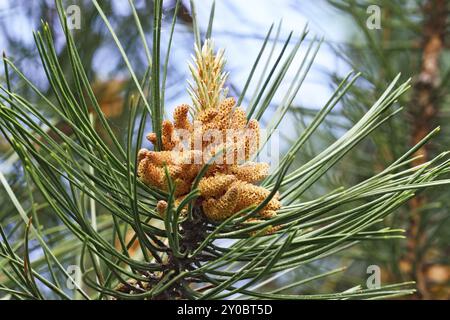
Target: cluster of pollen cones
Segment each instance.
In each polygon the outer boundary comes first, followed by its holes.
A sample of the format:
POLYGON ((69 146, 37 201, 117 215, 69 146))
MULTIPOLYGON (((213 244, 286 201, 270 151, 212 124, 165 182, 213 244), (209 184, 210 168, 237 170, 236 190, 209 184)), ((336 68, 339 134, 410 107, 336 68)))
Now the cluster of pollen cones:
MULTIPOLYGON (((258 120, 247 121, 246 112, 240 107, 236 107, 234 98, 225 98, 220 101, 217 106, 204 109, 195 113, 191 122, 189 118, 189 106, 184 104, 177 107, 174 112, 173 122, 166 120, 162 123, 160 151, 150 151, 146 149, 141 149, 138 155, 138 173, 140 178, 145 184, 165 191, 169 190, 169 176, 175 187, 175 206, 179 205, 182 200, 191 190, 194 181, 206 162, 210 165, 198 184, 200 195, 198 203, 201 207, 203 213, 210 221, 219 222, 246 208, 259 205, 269 196, 270 191, 256 184, 267 176, 269 167, 267 163, 258 163, 249 161, 259 148, 260 134, 258 120)), ((265 206, 258 212, 254 222, 274 217, 281 206, 278 193, 274 195, 265 206)), ((164 200, 160 200, 157 205, 158 214, 164 215, 168 205, 164 200)), ((157 145, 157 136, 151 132, 147 137, 150 142, 157 145)))

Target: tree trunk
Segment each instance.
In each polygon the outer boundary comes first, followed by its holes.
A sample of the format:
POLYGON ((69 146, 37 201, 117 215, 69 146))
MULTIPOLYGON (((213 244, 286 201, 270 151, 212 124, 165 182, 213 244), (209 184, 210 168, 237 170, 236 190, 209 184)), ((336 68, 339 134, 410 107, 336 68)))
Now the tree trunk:
MULTIPOLYGON (((429 133, 437 124, 437 117, 439 108, 435 93, 439 85, 440 76, 439 67, 439 62, 444 46, 444 40, 448 13, 447 6, 447 0, 428 0, 423 7, 423 13, 424 21, 423 30, 421 70, 415 81, 413 95, 410 107, 412 119, 412 127, 411 144, 415 145, 429 133)), ((426 204, 427 200, 425 196, 419 195, 410 202, 410 214, 409 223, 407 231, 407 250, 405 255, 401 262, 401 269, 417 282, 417 298, 426 299, 430 299, 424 267, 424 253, 420 253, 420 249, 425 237, 421 236, 421 209, 426 204)), ((413 163, 414 167, 430 160, 430 154, 429 146, 424 146, 416 152, 423 156, 413 163)))

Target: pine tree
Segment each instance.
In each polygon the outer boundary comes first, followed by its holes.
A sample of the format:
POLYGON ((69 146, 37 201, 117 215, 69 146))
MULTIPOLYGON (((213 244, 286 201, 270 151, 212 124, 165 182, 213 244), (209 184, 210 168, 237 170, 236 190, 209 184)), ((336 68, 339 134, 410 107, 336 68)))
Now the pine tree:
MULTIPOLYGON (((449 144, 447 105, 449 101, 449 84, 450 74, 448 54, 448 32, 450 7, 448 1, 431 0, 418 3, 403 1, 381 1, 377 3, 381 9, 381 28, 377 30, 368 30, 366 24, 368 7, 374 3, 367 1, 336 1, 332 0, 331 4, 349 16, 355 31, 352 35, 353 42, 341 46, 339 51, 346 59, 352 67, 362 71, 364 76, 368 81, 354 87, 351 95, 346 98, 346 107, 342 116, 353 123, 359 115, 367 109, 367 105, 373 94, 382 92, 385 84, 395 73, 402 72, 404 78, 412 77, 412 90, 401 98, 401 102, 405 107, 405 112, 393 119, 383 129, 371 136, 372 142, 366 144, 364 154, 355 154, 347 165, 365 168, 353 174, 352 179, 361 180, 388 166, 393 159, 423 138, 438 126, 442 126, 441 132, 433 139, 433 143, 425 145, 415 152, 418 157, 410 166, 420 165, 445 150, 449 144)), ((447 255, 449 234, 448 221, 450 217, 449 198, 444 190, 432 189, 425 193, 421 193, 400 210, 388 224, 392 223, 407 230, 407 241, 395 242, 395 246, 382 244, 366 246, 367 260, 383 263, 389 281, 400 281, 413 280, 417 282, 417 297, 426 299, 435 298, 448 299, 450 292, 446 283, 450 274, 447 255), (384 252, 384 257, 370 255, 370 252, 384 252)), ((338 83, 340 77, 335 77, 338 83)))
MULTIPOLYGON (((1 85, 0 126, 2 133, 19 158, 23 172, 23 190, 14 191, 4 174, 0 173, 0 180, 15 209, 14 215, 0 226, 0 266, 3 271, 0 281, 0 290, 6 298, 23 299, 223 299, 237 296, 261 299, 307 299, 384 298, 410 294, 414 291, 412 283, 395 283, 380 287, 364 288, 362 282, 341 292, 316 292, 309 294, 291 294, 290 290, 337 273, 343 269, 323 270, 286 286, 268 289, 263 286, 291 270, 306 270, 325 258, 346 250, 356 243, 377 240, 389 241, 402 236, 402 230, 380 226, 386 217, 424 188, 447 185, 449 181, 440 177, 449 172, 450 166, 446 151, 412 168, 415 155, 437 131, 432 132, 378 173, 348 188, 343 187, 307 201, 302 195, 361 141, 401 111, 397 103, 410 87, 410 81, 400 82, 396 75, 363 116, 342 136, 305 163, 294 166, 296 156, 327 116, 349 91, 359 76, 353 72, 343 79, 329 100, 292 144, 270 175, 266 164, 253 158, 267 142, 265 136, 259 141, 259 122, 267 110, 300 47, 305 43, 308 31, 292 34, 284 41, 277 56, 272 49, 266 64, 261 61, 273 31, 271 27, 238 97, 230 97, 227 91, 224 54, 212 47, 213 5, 208 29, 203 40, 196 19, 194 3, 191 2, 196 53, 191 70, 193 78, 189 88, 193 100, 192 107, 183 104, 174 110, 173 121, 164 117, 166 83, 171 47, 177 44, 169 41, 164 62, 161 58, 162 0, 154 1, 152 46, 148 45, 138 14, 134 20, 144 49, 149 53, 143 77, 138 74, 107 16, 97 1, 92 1, 118 48, 131 79, 133 89, 128 101, 130 111, 124 142, 119 139, 95 97, 89 77, 86 73, 60 1, 56 1, 58 12, 67 43, 67 58, 70 63, 70 72, 63 72, 54 45, 53 36, 47 23, 35 35, 36 43, 54 99, 47 98, 8 57, 4 57, 6 83, 1 85), (214 128, 221 136, 225 129, 251 129, 253 141, 233 136, 231 147, 227 144, 214 145, 208 149, 194 147, 197 135, 214 128), (72 130, 63 133, 27 95, 16 93, 10 74, 20 77, 45 104, 50 114, 61 119, 72 130), (222 163, 215 161, 243 150, 245 163, 222 163), (147 121, 152 123, 152 131, 147 137, 153 145, 153 150, 142 149, 147 121), (43 206, 51 212, 52 220, 42 220, 38 212, 43 206), (247 92, 252 80, 261 84, 252 95, 247 92), (180 128, 188 133, 187 145, 181 143, 180 128), (260 80, 255 77, 256 68, 267 68, 260 80), (248 106, 239 107, 247 94, 252 97, 248 106), (30 197, 27 203, 18 201, 19 192, 30 197), (191 162, 198 153, 203 156, 199 162, 191 162), (73 294, 67 293, 68 286, 75 289, 73 294), (250 148, 255 141, 257 149, 250 148)), ((271 136, 283 120, 298 92, 320 46, 320 42, 311 41, 305 58, 266 130, 271 136)), ((169 33, 170 40, 176 22, 174 18, 169 33)))

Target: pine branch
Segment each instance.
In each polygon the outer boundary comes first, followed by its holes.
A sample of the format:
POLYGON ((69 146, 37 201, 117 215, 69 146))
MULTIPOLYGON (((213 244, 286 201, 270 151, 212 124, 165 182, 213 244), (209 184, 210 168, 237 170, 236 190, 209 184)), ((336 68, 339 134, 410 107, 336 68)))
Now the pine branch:
MULTIPOLYGON (((443 53, 443 49, 447 24, 448 9, 445 1, 428 1, 424 4, 423 9, 424 24, 423 29, 423 44, 421 70, 414 85, 414 91, 410 111, 412 115, 412 123, 411 144, 414 145, 424 137, 431 130, 430 126, 437 121, 437 116, 439 113, 439 103, 435 98, 435 93, 439 87, 440 77, 440 60, 443 53)), ((428 202, 425 196, 419 196, 411 201, 410 206, 412 214, 409 219, 407 252, 402 262, 403 266, 406 270, 410 270, 411 276, 417 283, 419 297, 430 300, 431 296, 427 287, 427 281, 424 268, 424 262, 419 251, 423 245, 418 242, 423 242, 426 238, 420 236, 421 215, 420 208, 424 206, 428 202)), ((426 161, 430 158, 428 146, 424 146, 416 152, 423 156, 413 163, 418 165, 426 161)))
MULTIPOLYGON (((448 145, 447 118, 445 107, 448 96, 448 87, 445 83, 445 75, 448 74, 444 44, 448 38, 446 32, 448 5, 437 1, 430 1, 422 6, 418 4, 407 7, 400 1, 390 1, 382 4, 382 31, 368 31, 364 23, 367 18, 365 9, 372 3, 359 1, 357 6, 339 1, 329 1, 340 10, 350 13, 351 19, 358 27, 357 33, 363 35, 362 40, 345 46, 345 52, 352 56, 345 60, 355 68, 364 68, 364 74, 369 81, 352 90, 353 97, 347 100, 347 104, 354 106, 342 116, 355 122, 355 118, 367 108, 363 105, 371 100, 366 97, 373 91, 366 88, 368 84, 373 85, 380 93, 393 73, 399 70, 413 77, 413 90, 400 101, 407 106, 405 116, 394 119, 385 126, 385 131, 371 136, 380 155, 375 157, 362 154, 352 160, 352 166, 364 162, 365 172, 354 172, 353 177, 362 179, 384 167, 398 155, 399 150, 405 150, 404 146, 414 145, 436 126, 442 125, 442 133, 434 139, 434 143, 417 149, 417 158, 412 162, 412 166, 418 165, 432 158, 442 150, 442 146, 448 145)), ((447 297, 445 286, 446 276, 434 281, 431 276, 434 270, 440 270, 446 274, 445 257, 447 232, 445 227, 434 229, 432 225, 444 223, 448 220, 448 201, 439 190, 418 194, 392 221, 405 226, 408 237, 407 248, 401 243, 388 253, 385 265, 389 270, 389 278, 398 280, 411 279, 417 281, 419 290, 416 297, 447 297), (435 250, 429 250, 433 244, 435 250)), ((384 246, 378 246, 370 251, 389 250, 384 246)), ((373 150, 373 145, 367 146, 367 150, 373 150)))
MULTIPOLYGON (((48 223, 28 217, 27 209, 22 206, 2 173, 1 181, 22 220, 19 226, 15 221, 1 229, 0 264, 6 275, 0 279, 0 290, 17 299, 72 298, 66 294, 64 285, 68 280, 75 284, 81 299, 223 299, 238 294, 254 299, 366 299, 395 297, 412 293, 411 283, 400 283, 369 289, 358 285, 342 292, 290 294, 291 286, 269 291, 262 286, 282 272, 305 268, 312 263, 333 255, 361 242, 402 238, 402 230, 382 227, 380 223, 421 189, 448 185, 450 181, 441 177, 450 172, 450 160, 445 152, 417 166, 409 167, 415 152, 435 134, 436 130, 382 171, 357 184, 305 201, 302 194, 310 188, 353 148, 401 110, 396 108, 397 102, 409 88, 409 81, 400 84, 398 75, 353 127, 306 163, 294 168, 294 160, 325 118, 347 93, 359 75, 349 74, 291 147, 274 173, 257 185, 257 179, 235 163, 229 167, 238 183, 222 202, 217 194, 206 196, 203 178, 216 177, 209 169, 222 170, 226 165, 217 167, 215 161, 231 150, 223 146, 199 166, 189 166, 195 174, 186 180, 187 170, 180 170, 178 161, 171 158, 175 142, 170 120, 162 120, 162 108, 159 59, 161 15, 161 2, 155 1, 155 28, 151 67, 140 80, 100 4, 93 2, 110 32, 128 69, 137 96, 130 97, 130 113, 125 144, 119 142, 97 101, 66 21, 60 0, 57 5, 67 43, 71 72, 63 73, 54 45, 50 29, 45 22, 35 38, 44 69, 55 99, 47 99, 8 58, 3 59, 9 71, 21 78, 45 103, 53 116, 63 120, 71 129, 72 134, 61 131, 29 97, 15 93, 14 82, 0 85, 0 129, 20 159, 29 190, 35 190, 27 204, 31 213, 35 208, 34 193, 40 196, 56 221, 57 230, 52 230, 48 223), (157 149, 140 152, 147 117, 152 121, 155 134, 148 136, 157 149), (76 264, 82 275, 81 285, 62 267, 62 261, 73 261, 80 256, 76 264), (99 120, 114 145, 106 144, 92 121, 93 117, 99 120), (96 215, 97 228, 92 220, 92 207, 103 209, 101 215, 96 215), (31 259, 31 250, 44 251, 44 258, 31 259), (22 258, 19 253, 25 247, 27 254, 22 258), (150 166, 142 166, 143 160, 148 160, 150 166), (39 243, 33 248, 32 239, 39 243), (24 237, 16 236, 25 230, 24 237)), ((206 108, 194 114, 197 120, 211 112, 216 120, 203 122, 221 130, 236 125, 258 129, 258 121, 271 104, 307 34, 306 29, 298 37, 292 32, 273 61, 271 53, 263 68, 269 72, 263 72, 247 112, 234 106, 234 99, 217 96, 221 90, 194 95, 195 99, 209 100, 206 108)), ((271 134, 279 126, 297 94, 316 55, 321 42, 313 42, 287 91, 270 128, 271 134)), ((207 88, 223 88, 223 78, 220 72, 211 77, 199 76, 207 88)), ((186 107, 182 105, 174 117, 174 127, 189 127, 186 107)), ((336 273, 328 269, 295 284, 296 290, 306 283, 336 273)), ((218 191, 206 183, 208 193, 218 191)), ((193 14, 195 29, 200 25, 193 14)), ((205 56, 197 55, 197 65, 205 56)), ((258 55, 254 68, 260 67, 258 55)), ((136 27, 140 30, 139 19, 135 19, 136 27)), ((203 69, 209 73, 210 63, 203 69)), ((200 44, 198 28, 196 43, 200 44)), ((214 52, 206 51, 211 59, 214 52)))

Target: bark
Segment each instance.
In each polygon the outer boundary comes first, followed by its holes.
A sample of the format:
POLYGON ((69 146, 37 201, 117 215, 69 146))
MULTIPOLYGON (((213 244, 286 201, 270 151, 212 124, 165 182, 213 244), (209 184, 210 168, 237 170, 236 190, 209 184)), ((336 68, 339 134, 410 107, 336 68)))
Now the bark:
MULTIPOLYGON (((447 0, 427 0, 423 7, 424 24, 423 31, 421 70, 415 81, 413 95, 410 108, 412 117, 412 127, 411 144, 415 145, 429 133, 437 124, 439 108, 435 93, 439 85, 440 75, 440 58, 443 52, 448 12, 447 5, 447 0)), ((410 202, 410 213, 409 224, 407 234, 407 250, 404 258, 401 262, 401 269, 417 282, 417 298, 426 299, 430 299, 431 297, 427 287, 427 278, 425 273, 424 254, 419 254, 421 244, 424 240, 421 230, 421 210, 427 201, 426 196, 420 195, 410 202)), ((423 156, 412 164, 419 165, 431 159, 429 146, 427 145, 420 149, 417 153, 423 156)))

